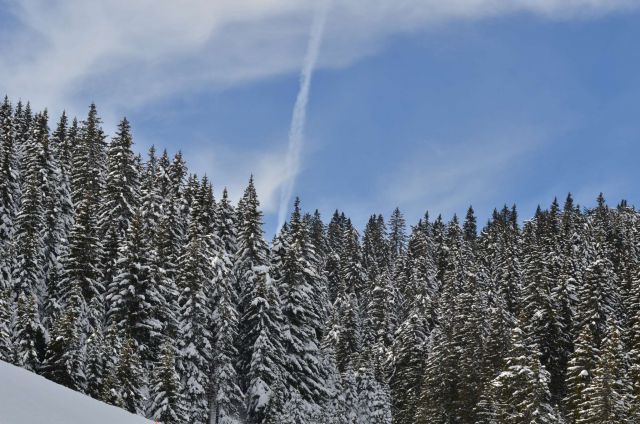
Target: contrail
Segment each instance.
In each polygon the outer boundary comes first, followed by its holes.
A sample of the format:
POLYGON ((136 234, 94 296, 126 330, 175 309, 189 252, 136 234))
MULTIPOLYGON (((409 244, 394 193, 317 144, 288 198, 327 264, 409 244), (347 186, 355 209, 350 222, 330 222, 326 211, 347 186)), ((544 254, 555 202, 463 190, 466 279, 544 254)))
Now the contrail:
POLYGON ((280 193, 280 200, 277 231, 283 226, 291 199, 296 177, 299 171, 300 154, 302 146, 311 79, 316 63, 323 35, 326 18, 328 12, 330 0, 323 0, 315 15, 312 25, 306 54, 300 76, 300 84, 293 110, 289 133, 288 148, 286 159, 286 178, 280 193))

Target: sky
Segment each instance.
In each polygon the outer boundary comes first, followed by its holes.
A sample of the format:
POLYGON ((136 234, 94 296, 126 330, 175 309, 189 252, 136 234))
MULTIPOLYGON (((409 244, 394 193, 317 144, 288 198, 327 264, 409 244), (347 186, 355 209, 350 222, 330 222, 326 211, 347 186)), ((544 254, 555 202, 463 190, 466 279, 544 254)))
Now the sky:
POLYGON ((373 212, 388 216, 397 205, 412 225, 427 211, 448 219, 473 205, 482 224, 494 208, 517 202, 521 218, 531 217, 537 205, 548 206, 556 195, 562 200, 570 190, 581 205, 591 206, 601 190, 612 206, 623 198, 636 205, 640 196, 640 121, 636 105, 640 96, 640 1, 622 0, 337 0, 327 0, 326 22, 310 84, 300 156, 287 156, 291 120, 312 25, 319 2, 292 0, 230 0, 177 2, 158 0, 88 2, 84 1, 0 0, 0 93, 30 101, 35 109, 47 107, 54 118, 64 110, 83 118, 90 103, 95 101, 109 135, 123 116, 131 120, 136 150, 145 154, 149 147, 183 152, 192 171, 210 176, 218 196, 226 185, 235 200, 240 197, 250 175, 254 175, 265 216, 267 236, 275 230, 283 189, 301 197, 303 210, 319 209, 327 220, 336 208, 343 210, 361 228, 373 212))

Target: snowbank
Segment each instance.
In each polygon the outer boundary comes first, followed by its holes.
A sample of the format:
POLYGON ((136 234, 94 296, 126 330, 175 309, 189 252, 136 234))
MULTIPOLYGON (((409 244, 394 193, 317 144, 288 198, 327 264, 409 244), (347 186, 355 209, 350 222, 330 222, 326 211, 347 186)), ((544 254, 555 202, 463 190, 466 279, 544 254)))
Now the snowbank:
POLYGON ((42 377, 4 362, 0 361, 0 424, 27 424, 36 423, 59 424, 150 424, 151 422, 139 416, 131 414, 123 410, 106 404, 52 382, 42 377))

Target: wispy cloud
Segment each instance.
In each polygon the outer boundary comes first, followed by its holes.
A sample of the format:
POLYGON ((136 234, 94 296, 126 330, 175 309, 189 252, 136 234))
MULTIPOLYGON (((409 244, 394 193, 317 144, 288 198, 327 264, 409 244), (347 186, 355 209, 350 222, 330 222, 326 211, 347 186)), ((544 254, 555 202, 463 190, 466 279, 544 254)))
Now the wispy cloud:
POLYGON ((260 195, 261 209, 266 213, 275 213, 278 209, 280 188, 287 179, 286 164, 282 159, 285 155, 285 146, 280 150, 273 151, 261 149, 234 149, 222 144, 212 142, 208 140, 201 140, 191 144, 182 151, 189 163, 190 170, 201 176, 206 174, 215 177, 213 181, 215 191, 219 195, 223 187, 228 188, 230 196, 234 201, 239 200, 248 182, 249 175, 253 174, 255 178, 256 189, 260 195))
MULTIPOLYGON (((12 33, 5 33, 1 49, 4 59, 0 65, 0 89, 43 105, 65 103, 87 95, 99 98, 104 107, 136 108, 155 98, 190 89, 221 89, 228 86, 297 70, 304 55, 308 26, 315 8, 314 3, 291 0, 186 0, 182 2, 156 0, 87 2, 82 0, 55 2, 43 0, 10 0, 4 9, 5 19, 17 19, 19 23, 12 33)), ((412 31, 436 23, 454 19, 476 19, 516 12, 527 12, 558 19, 598 15, 634 7, 638 3, 632 0, 454 0, 444 2, 439 0, 347 0, 335 3, 328 20, 326 49, 319 66, 346 66, 380 47, 385 37, 400 32, 412 31)))
MULTIPOLYGON (((84 114, 87 101, 96 100, 107 123, 114 123, 116 118, 158 99, 195 90, 214 91, 299 70, 304 57, 309 25, 316 7, 315 2, 292 0, 186 0, 179 2, 167 0, 111 0, 96 2, 77 0, 54 2, 43 0, 3 0, 0 15, 0 23, 12 21, 11 30, 1 30, 0 92, 32 101, 37 109, 47 106, 56 114, 64 107, 76 114, 84 114)), ((346 0, 335 2, 327 19, 323 52, 318 65, 322 68, 347 66, 381 49, 389 36, 455 20, 474 20, 514 13, 529 13, 550 19, 588 18, 638 7, 635 0, 346 0)), ((265 178, 262 196, 268 209, 275 207, 274 193, 285 180, 281 175, 285 140, 281 152, 261 152, 244 175, 261 168, 265 178)), ((430 173, 432 178, 456 181, 452 171, 440 166, 430 173)), ((465 172, 471 178, 480 165, 471 160, 465 172)), ((501 164, 509 158, 491 158, 501 164)), ((397 201, 407 201, 400 193, 397 201)))
POLYGON ((318 57, 329 7, 329 0, 322 0, 316 15, 311 29, 308 46, 300 76, 300 85, 294 107, 289 132, 288 148, 285 162, 287 177, 281 191, 277 225, 279 229, 283 226, 292 196, 296 177, 299 171, 301 151, 303 147, 304 130, 306 121, 306 114, 310 91, 311 79, 318 57))
POLYGON ((526 168, 525 158, 530 161, 536 150, 542 149, 550 139, 549 134, 541 128, 527 127, 501 129, 498 133, 474 135, 473 140, 463 140, 455 144, 429 142, 418 146, 415 152, 407 152, 411 155, 395 169, 386 175, 382 175, 379 182, 381 204, 398 205, 412 216, 416 217, 428 210, 432 213, 442 213, 446 216, 450 216, 454 213, 464 213, 469 203, 486 207, 494 207, 500 205, 486 205, 487 200, 495 198, 496 190, 509 190, 511 184, 510 179, 519 169, 526 168))

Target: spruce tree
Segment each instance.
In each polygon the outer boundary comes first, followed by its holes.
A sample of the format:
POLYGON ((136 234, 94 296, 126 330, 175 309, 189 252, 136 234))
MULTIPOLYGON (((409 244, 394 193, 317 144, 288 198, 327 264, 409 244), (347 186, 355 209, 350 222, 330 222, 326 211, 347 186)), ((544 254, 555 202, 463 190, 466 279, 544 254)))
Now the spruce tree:
POLYGON ((238 374, 235 368, 238 354, 234 343, 238 335, 238 315, 234 301, 233 292, 234 288, 230 283, 231 263, 227 256, 222 250, 222 245, 216 236, 218 248, 216 255, 213 259, 213 289, 216 302, 213 306, 213 340, 212 347, 213 351, 211 365, 212 370, 211 407, 211 421, 217 424, 228 424, 239 422, 244 413, 243 409, 244 403, 243 394, 238 384, 238 374))
POLYGON ((144 399, 141 390, 144 383, 143 371, 135 341, 129 337, 125 342, 122 349, 115 372, 118 384, 118 397, 122 403, 122 407, 132 413, 137 414, 144 412, 142 408, 144 399))
POLYGON ((16 257, 15 268, 13 272, 14 289, 17 295, 42 293, 44 287, 42 230, 43 224, 41 202, 41 194, 35 169, 26 188, 22 204, 16 220, 15 251, 16 257))
POLYGON ((284 368, 286 360, 286 355, 283 344, 284 330, 284 325, 279 296, 267 270, 264 266, 264 268, 256 269, 257 279, 254 289, 253 299, 248 310, 245 315, 244 320, 250 322, 247 339, 253 340, 251 361, 247 376, 249 384, 245 396, 247 407, 248 422, 257 424, 265 422, 268 411, 273 410, 271 403, 277 386, 285 381, 284 368))
MULTIPOLYGON (((430 401, 423 397, 427 395, 436 395, 436 387, 431 385, 440 378, 441 366, 436 362, 446 358, 433 352, 425 366, 425 354, 427 350, 427 335, 426 320, 417 310, 412 312, 406 320, 401 324, 396 333, 392 351, 392 369, 389 383, 391 392, 394 418, 394 422, 405 424, 417 422, 431 422, 427 415, 432 416, 426 410, 430 408, 430 401), (418 413, 418 405, 425 411, 418 413), (430 363, 434 365, 429 369, 430 363)), ((445 348, 445 344, 438 340, 438 346, 445 348)), ((437 332, 432 334, 432 337, 438 337, 437 332)), ((436 384, 441 385, 440 381, 436 384)))
POLYGON ((100 238, 105 248, 103 252, 102 265, 104 284, 108 287, 113 284, 113 280, 118 272, 116 263, 130 224, 136 211, 139 197, 138 176, 131 147, 133 143, 128 122, 125 117, 118 126, 118 131, 107 149, 107 167, 104 188, 101 197, 100 214, 98 220, 100 238))
MULTIPOLYGON (((88 336, 84 344, 86 351, 83 371, 86 381, 85 393, 90 396, 97 399, 101 399, 103 384, 103 380, 105 376, 105 363, 108 362, 106 357, 107 353, 107 348, 101 327, 100 329, 94 329, 88 336)), ((112 338, 107 341, 112 343, 112 338)))
POLYGON ((163 303, 156 282, 151 280, 151 276, 148 255, 149 251, 144 239, 142 217, 137 212, 132 219, 128 232, 128 237, 120 249, 119 258, 116 264, 117 273, 105 296, 108 306, 108 321, 117 328, 121 333, 130 335, 135 342, 144 360, 153 360, 153 355, 152 349, 160 345, 162 326, 160 322, 156 320, 153 314, 163 303))
POLYGON ((378 382, 374 377, 371 364, 365 364, 358 370, 357 381, 358 393, 357 424, 391 424, 391 410, 390 397, 388 392, 388 388, 378 382))
POLYGON ((79 287, 75 286, 72 295, 65 307, 64 312, 56 320, 51 331, 51 340, 48 345, 42 369, 43 375, 47 378, 74 390, 83 391, 86 384, 84 370, 83 358, 80 341, 79 322, 85 309, 79 287))
POLYGON ((520 328, 516 327, 512 330, 511 346, 506 358, 507 368, 492 381, 492 389, 491 400, 495 413, 494 418, 495 422, 504 423, 557 423, 559 419, 556 412, 550 402, 551 396, 548 387, 550 378, 549 374, 541 364, 535 353, 528 350, 525 344, 525 336, 520 328))
POLYGON ((72 173, 71 177, 72 189, 72 197, 73 201, 76 205, 87 198, 97 200, 103 188, 106 169, 106 148, 105 135, 101 127, 101 120, 98 116, 95 104, 91 104, 89 110, 86 120, 82 122, 78 130, 78 137, 77 146, 73 153, 72 162, 72 173))
POLYGON ((298 200, 297 199, 290 223, 291 243, 279 273, 280 277, 277 285, 282 295, 282 309, 289 335, 285 342, 288 355, 287 377, 290 379, 289 384, 298 390, 303 400, 314 405, 320 405, 326 396, 326 390, 324 386, 324 375, 321 365, 319 342, 323 325, 319 314, 318 295, 318 281, 321 277, 314 271, 315 253, 309 239, 309 234, 305 222, 301 219, 298 200))
POLYGON ((147 416, 159 422, 170 424, 181 424, 187 420, 187 407, 181 394, 180 383, 175 364, 175 348, 169 342, 165 342, 162 346, 162 350, 159 359, 159 363, 156 365, 150 386, 150 404, 148 408, 147 416))
POLYGON ((397 257, 403 253, 406 246, 407 237, 406 232, 406 222, 403 215, 397 206, 393 212, 389 220, 388 229, 389 227, 389 241, 390 257, 391 263, 394 263, 397 257))
MULTIPOLYGON (((244 318, 250 306, 253 292, 257 279, 256 271, 261 269, 269 264, 269 248, 264 238, 262 213, 259 209, 259 203, 252 176, 243 196, 236 209, 237 231, 237 250, 234 263, 232 280, 235 284, 235 289, 238 315, 244 318)), ((253 352, 252 348, 255 340, 244 336, 252 334, 248 322, 243 319, 239 323, 238 332, 242 337, 238 339, 237 347, 239 356, 238 361, 238 369, 241 374, 241 389, 246 392, 249 382, 246 378, 253 352)))
POLYGON ((12 336, 12 323, 14 316, 14 303, 13 303, 10 289, 0 290, 0 361, 12 362, 14 358, 14 349, 11 336, 12 336))
POLYGON ((91 193, 87 191, 87 197, 81 200, 76 209, 76 218, 70 236, 68 252, 63 260, 64 277, 60 284, 59 294, 63 300, 67 297, 67 288, 76 284, 80 286, 85 302, 90 305, 94 298, 100 299, 104 291, 104 286, 101 279, 100 262, 102 247, 96 231, 97 223, 94 206, 95 199, 91 197, 91 193))
POLYGON ((211 256, 208 244, 203 235, 199 234, 196 218, 199 210, 195 206, 190 225, 189 234, 190 239, 179 262, 178 286, 180 291, 178 300, 179 312, 179 324, 178 333, 180 337, 178 346, 179 356, 177 368, 181 379, 182 393, 186 401, 190 406, 191 423, 203 424, 208 421, 209 411, 208 391, 211 360, 211 334, 209 328, 209 318, 211 313, 205 290, 212 277, 211 262, 211 256))
POLYGON ((584 396, 579 406, 580 414, 575 422, 580 424, 603 423, 620 423, 635 422, 635 417, 630 416, 630 390, 628 378, 626 354, 621 338, 620 331, 610 324, 608 334, 603 343, 602 353, 599 361, 594 370, 590 385, 584 391, 584 396))
POLYGON ((13 344, 15 350, 14 363, 30 371, 39 371, 44 352, 44 332, 39 322, 38 312, 37 308, 35 295, 22 293, 18 296, 17 307, 17 316, 13 332, 14 336, 13 344))
POLYGON ((20 196, 20 184, 18 171, 18 154, 15 142, 15 137, 12 107, 6 96, 0 108, 0 288, 4 290, 11 287, 11 277, 14 266, 12 262, 14 258, 12 242, 16 215, 17 215, 20 196))

